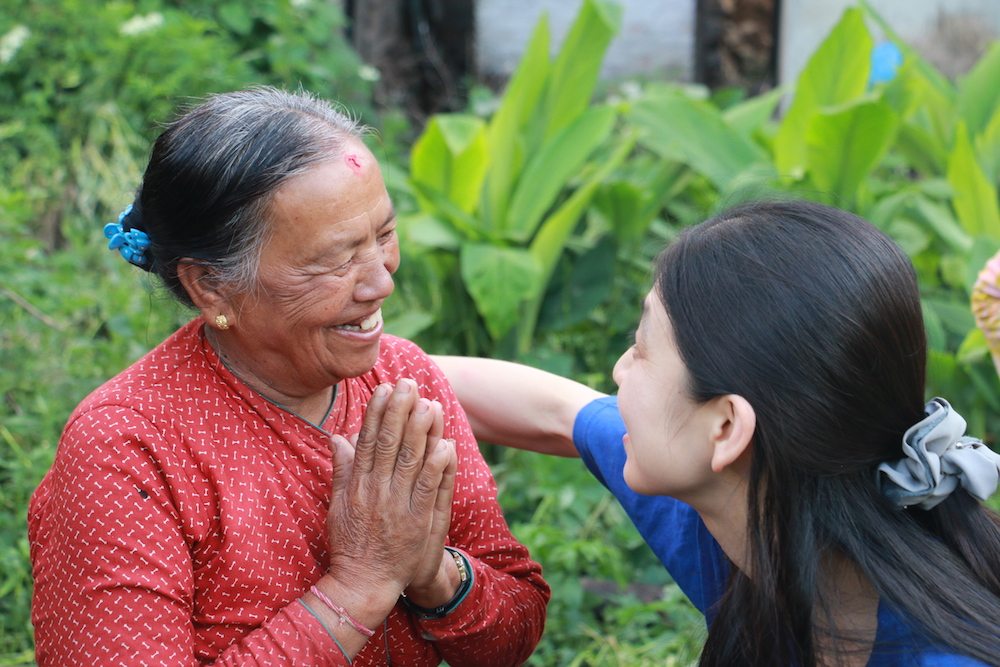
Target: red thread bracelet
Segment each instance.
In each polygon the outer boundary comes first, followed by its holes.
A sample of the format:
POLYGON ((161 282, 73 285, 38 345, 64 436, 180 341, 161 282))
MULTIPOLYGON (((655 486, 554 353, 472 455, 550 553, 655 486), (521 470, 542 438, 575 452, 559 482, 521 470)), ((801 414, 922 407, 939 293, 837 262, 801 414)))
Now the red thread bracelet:
POLYGON ((336 604, 324 593, 316 586, 314 585, 309 589, 318 599, 338 616, 342 625, 346 622, 357 631, 367 637, 371 637, 376 633, 372 630, 363 625, 355 619, 342 607, 336 604))

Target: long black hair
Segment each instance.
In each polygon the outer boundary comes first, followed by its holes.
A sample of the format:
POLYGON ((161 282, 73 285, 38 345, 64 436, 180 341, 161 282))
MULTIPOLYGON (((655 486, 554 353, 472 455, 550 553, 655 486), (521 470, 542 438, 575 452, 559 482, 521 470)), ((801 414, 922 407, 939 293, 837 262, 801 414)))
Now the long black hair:
MULTIPOLYGON (((876 487, 876 466, 901 458, 902 433, 924 417, 926 342, 915 272, 906 255, 886 236, 864 220, 835 208, 804 202, 759 202, 736 207, 682 233, 662 254, 656 266, 656 289, 672 322, 674 338, 689 374, 689 394, 698 403, 726 394, 740 394, 756 412, 748 496, 748 573, 735 569, 718 607, 702 657, 702 665, 813 665, 817 659, 817 642, 830 628, 831 610, 821 593, 822 564, 832 557, 847 557, 873 585, 879 596, 933 642, 993 664, 1000 655, 1000 519, 961 488, 932 510, 896 508, 876 487)), ((834 633, 833 646, 845 646, 834 633)))

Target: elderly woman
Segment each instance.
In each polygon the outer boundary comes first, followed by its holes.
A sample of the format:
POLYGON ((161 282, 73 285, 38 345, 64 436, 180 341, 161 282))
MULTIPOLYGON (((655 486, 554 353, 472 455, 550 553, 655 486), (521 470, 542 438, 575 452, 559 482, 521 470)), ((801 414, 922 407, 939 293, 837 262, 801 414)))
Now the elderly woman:
POLYGON ((33 616, 40 665, 185 664, 356 665, 519 664, 530 654, 541 634, 549 591, 537 565, 509 532, 495 498, 495 485, 452 391, 437 367, 414 344, 383 334, 381 304, 391 293, 399 259, 394 211, 375 159, 362 143, 356 123, 311 96, 264 88, 214 96, 170 125, 157 140, 135 202, 105 233, 127 261, 158 275, 176 298, 198 310, 198 317, 83 401, 68 419, 52 468, 31 499, 29 530, 35 585, 33 616))

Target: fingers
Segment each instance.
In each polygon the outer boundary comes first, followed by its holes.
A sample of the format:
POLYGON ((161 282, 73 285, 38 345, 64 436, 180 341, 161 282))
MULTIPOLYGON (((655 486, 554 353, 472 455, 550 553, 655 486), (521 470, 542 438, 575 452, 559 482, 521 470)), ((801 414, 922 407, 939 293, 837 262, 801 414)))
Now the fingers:
POLYGON ((427 456, 413 489, 410 499, 412 512, 419 516, 438 508, 437 500, 440 492, 445 492, 449 513, 453 494, 455 473, 457 469, 457 459, 454 442, 446 439, 441 439, 431 453, 427 456))
POLYGON ((349 486, 354 460, 354 449, 346 439, 339 435, 331 435, 331 448, 333 456, 332 487, 331 498, 336 499, 343 496, 349 486))
POLYGON ((387 384, 380 384, 375 390, 366 408, 362 427, 356 439, 355 446, 354 468, 361 474, 366 474, 373 469, 377 435, 382 421, 382 417, 386 410, 390 394, 392 390, 391 386, 387 384))
POLYGON ((439 449, 449 449, 451 452, 443 452, 438 455, 448 454, 448 460, 442 473, 434 506, 431 533, 431 539, 441 542, 442 546, 450 527, 451 514, 457 468, 457 454, 454 441, 450 440, 440 440, 439 449))
POLYGON ((430 433, 441 412, 440 404, 425 398, 419 398, 409 416, 395 462, 394 478, 393 483, 410 492, 415 482, 416 475, 424 461, 425 451, 430 444, 430 433))
POLYGON ((378 479, 389 480, 394 470, 408 421, 419 397, 416 382, 410 379, 401 379, 397 383, 389 398, 375 437, 375 442, 372 472, 378 479))

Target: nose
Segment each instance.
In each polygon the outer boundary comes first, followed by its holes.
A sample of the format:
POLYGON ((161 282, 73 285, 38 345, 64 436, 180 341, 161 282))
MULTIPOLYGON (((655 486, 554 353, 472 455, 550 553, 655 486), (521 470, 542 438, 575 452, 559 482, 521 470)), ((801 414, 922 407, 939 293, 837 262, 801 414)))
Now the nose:
POLYGON ((613 369, 613 379, 617 386, 621 387, 624 375, 625 369, 632 352, 632 348, 630 347, 622 354, 616 362, 613 369))
POLYGON ((359 302, 372 302, 386 299, 394 290, 394 282, 392 274, 397 266, 390 261, 385 261, 385 258, 376 258, 367 263, 361 273, 355 287, 354 299, 359 302))

